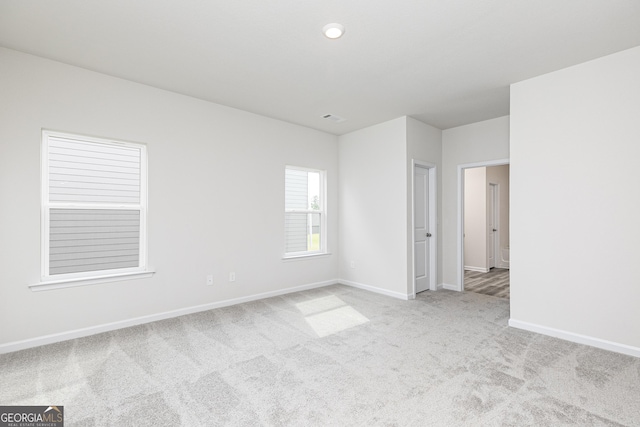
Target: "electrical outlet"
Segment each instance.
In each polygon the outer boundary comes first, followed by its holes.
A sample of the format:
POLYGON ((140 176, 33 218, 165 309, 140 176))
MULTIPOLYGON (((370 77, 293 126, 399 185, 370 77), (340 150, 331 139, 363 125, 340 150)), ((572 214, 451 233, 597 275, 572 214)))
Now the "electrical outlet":
POLYGON ((208 275, 207 274, 206 281, 207 286, 213 286, 214 282, 214 279, 212 274, 208 275))
POLYGON ((350 263, 350 268, 354 269, 355 267, 355 261, 352 260, 350 263))
POLYGON ((235 272, 230 272, 229 275, 229 282, 235 282, 236 279, 235 272))

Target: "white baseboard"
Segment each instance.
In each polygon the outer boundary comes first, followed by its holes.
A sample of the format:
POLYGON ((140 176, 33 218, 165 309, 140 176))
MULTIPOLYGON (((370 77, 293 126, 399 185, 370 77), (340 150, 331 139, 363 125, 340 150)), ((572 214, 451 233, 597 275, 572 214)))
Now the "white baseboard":
POLYGON ((258 294, 215 302, 144 316, 109 323, 65 332, 42 336, 30 339, 0 344, 0 354, 12 352, 87 336, 152 322, 219 308, 267 298, 322 287, 342 283, 337 280, 326 281, 266 292, 258 294))
POLYGON ((411 299, 411 295, 398 292, 392 291, 377 287, 369 285, 359 283, 347 280, 340 279, 338 282, 342 284, 365 290, 376 293, 404 300, 408 300, 411 299))
POLYGON ((473 271, 475 272, 486 273, 490 271, 490 269, 489 268, 470 266, 466 266, 465 264, 464 269, 465 270, 473 271))
POLYGON ((446 286, 442 283, 436 285, 436 290, 446 289, 443 287, 446 286))
POLYGON ((541 334, 558 338, 565 340, 598 348, 640 358, 640 348, 601 339, 543 326, 513 319, 509 319, 509 326, 541 334))
POLYGON ((456 291, 461 291, 460 287, 456 285, 449 284, 443 283, 442 285, 443 289, 447 290, 456 291))

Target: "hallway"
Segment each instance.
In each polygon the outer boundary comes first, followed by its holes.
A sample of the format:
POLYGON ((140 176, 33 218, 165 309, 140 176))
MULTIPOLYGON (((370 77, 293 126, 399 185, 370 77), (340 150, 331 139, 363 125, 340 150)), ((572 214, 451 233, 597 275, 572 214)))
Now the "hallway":
POLYGON ((489 295, 501 298, 510 299, 510 290, 509 286, 510 282, 509 269, 492 268, 489 272, 483 273, 467 270, 464 273, 464 290, 477 293, 489 295))

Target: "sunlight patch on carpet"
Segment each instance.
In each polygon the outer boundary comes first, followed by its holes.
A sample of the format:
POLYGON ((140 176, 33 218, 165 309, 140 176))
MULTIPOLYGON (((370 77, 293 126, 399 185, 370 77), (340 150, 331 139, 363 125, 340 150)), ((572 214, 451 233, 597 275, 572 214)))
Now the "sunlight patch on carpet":
POLYGON ((318 298, 296 304, 296 307, 306 316, 305 320, 307 323, 319 337, 324 337, 369 322, 369 319, 337 297, 332 295, 326 297, 318 298))

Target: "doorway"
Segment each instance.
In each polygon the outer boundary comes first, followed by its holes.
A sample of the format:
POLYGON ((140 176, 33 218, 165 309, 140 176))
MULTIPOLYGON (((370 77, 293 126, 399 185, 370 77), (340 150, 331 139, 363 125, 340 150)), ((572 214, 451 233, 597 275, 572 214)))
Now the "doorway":
POLYGON ((437 219, 436 214, 436 170, 435 165, 413 160, 412 165, 412 259, 413 295, 428 290, 436 290, 437 219))
POLYGON ((489 162, 463 165, 459 165, 458 229, 459 233, 458 260, 458 277, 459 289, 505 298, 509 298, 509 171, 508 159, 489 162))
MULTIPOLYGON (((500 213, 501 213, 499 204, 500 190, 500 184, 490 182, 489 186, 488 215, 488 233, 489 237, 488 246, 488 267, 491 269, 496 267, 496 257, 499 251, 500 241, 499 243, 500 217, 500 213)), ((492 168, 499 168, 499 166, 495 166, 492 168)))

